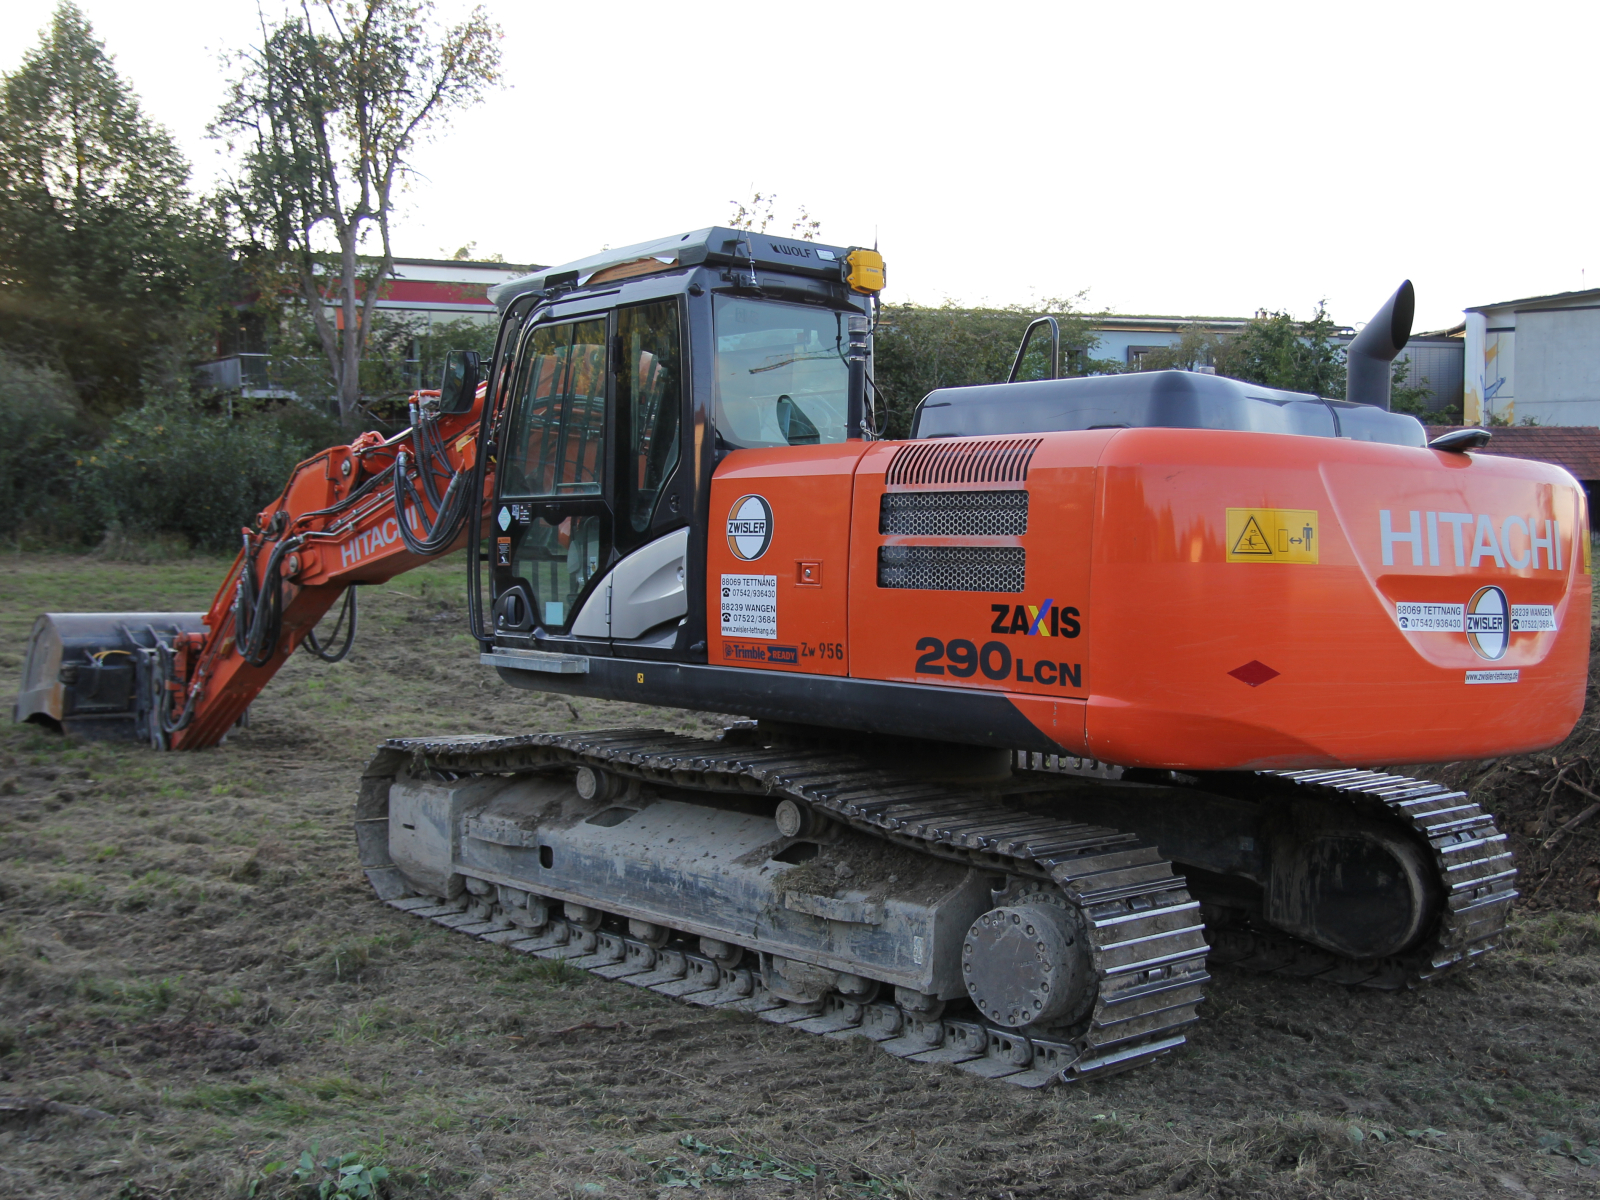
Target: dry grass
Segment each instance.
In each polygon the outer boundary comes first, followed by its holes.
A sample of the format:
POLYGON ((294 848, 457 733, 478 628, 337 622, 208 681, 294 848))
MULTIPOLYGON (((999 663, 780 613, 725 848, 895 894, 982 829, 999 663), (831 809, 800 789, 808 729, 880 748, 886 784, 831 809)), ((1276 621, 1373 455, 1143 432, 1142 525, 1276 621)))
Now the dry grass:
MULTIPOLYGON (((508 689, 478 665, 458 621, 459 570, 447 563, 366 592, 362 642, 349 661, 330 668, 298 656, 257 702, 250 725, 213 752, 159 757, 135 746, 74 744, 23 728, 0 733, 0 1094, 55 1103, 0 1106, 0 1197, 223 1197, 293 1195, 287 1170, 262 1172, 311 1148, 388 1165, 395 1197, 643 1197, 732 1188, 737 1196, 1055 1197, 1062 1196, 1466 1197, 1600 1195, 1600 1074, 1594 1033, 1600 1012, 1600 916, 1559 911, 1520 916, 1506 951, 1471 974, 1413 994, 1371 995, 1220 971, 1189 1049, 1140 1074, 1081 1089, 1022 1095, 948 1069, 910 1066, 861 1043, 827 1041, 602 982, 450 934, 375 903, 358 871, 345 821, 362 763, 383 735, 589 727, 645 721, 688 730, 715 724, 713 718, 577 700, 577 708, 508 689)), ((16 673, 28 622, 42 608, 202 608, 223 567, 212 561, 158 565, 23 555, 0 576, 0 671, 16 673)))

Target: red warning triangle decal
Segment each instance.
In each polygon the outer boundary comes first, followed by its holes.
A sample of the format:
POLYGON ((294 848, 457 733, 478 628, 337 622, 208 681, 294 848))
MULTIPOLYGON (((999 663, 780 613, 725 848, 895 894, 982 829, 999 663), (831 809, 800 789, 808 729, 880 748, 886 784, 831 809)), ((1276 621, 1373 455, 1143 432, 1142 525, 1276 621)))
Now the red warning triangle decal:
POLYGON ((1263 534, 1253 514, 1248 519, 1231 552, 1235 554, 1255 554, 1270 556, 1274 553, 1272 548, 1263 534))

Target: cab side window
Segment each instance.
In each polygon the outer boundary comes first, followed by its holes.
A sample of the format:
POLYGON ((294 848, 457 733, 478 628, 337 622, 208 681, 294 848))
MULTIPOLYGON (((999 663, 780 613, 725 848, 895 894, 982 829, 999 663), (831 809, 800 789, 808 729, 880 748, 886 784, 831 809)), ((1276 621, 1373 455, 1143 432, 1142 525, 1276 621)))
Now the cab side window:
POLYGON ((618 314, 617 403, 627 422, 625 461, 628 518, 635 533, 648 529, 664 482, 670 475, 679 457, 679 422, 681 410, 681 363, 677 301, 670 300, 621 309, 618 314))
POLYGON ((605 432, 605 321, 601 319, 554 325, 536 325, 524 335, 514 387, 514 408, 505 457, 503 495, 539 497, 575 497, 600 494, 605 432))

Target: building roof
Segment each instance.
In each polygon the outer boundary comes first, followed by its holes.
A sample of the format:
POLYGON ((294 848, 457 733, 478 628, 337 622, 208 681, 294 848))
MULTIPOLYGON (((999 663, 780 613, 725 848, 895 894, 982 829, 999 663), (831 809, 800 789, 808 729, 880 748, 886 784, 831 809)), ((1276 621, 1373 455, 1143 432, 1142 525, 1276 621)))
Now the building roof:
MULTIPOLYGON (((1491 428, 1492 439, 1488 446, 1475 452, 1549 462, 1563 467, 1579 480, 1586 482, 1600 482, 1600 426, 1508 426, 1491 428)), ((1426 430, 1430 440, 1448 432, 1466 427, 1457 425, 1427 425, 1426 430)))
POLYGON ((1091 324, 1099 328, 1159 331, 1182 331, 1192 326, 1234 329, 1247 324, 1248 318, 1201 316, 1181 316, 1146 314, 1084 314, 1091 324))
POLYGON ((1470 312, 1483 312, 1488 310, 1559 301, 1588 300, 1593 301, 1600 300, 1600 289, 1583 289, 1539 296, 1526 297, 1488 304, 1468 307, 1463 311, 1470 312))

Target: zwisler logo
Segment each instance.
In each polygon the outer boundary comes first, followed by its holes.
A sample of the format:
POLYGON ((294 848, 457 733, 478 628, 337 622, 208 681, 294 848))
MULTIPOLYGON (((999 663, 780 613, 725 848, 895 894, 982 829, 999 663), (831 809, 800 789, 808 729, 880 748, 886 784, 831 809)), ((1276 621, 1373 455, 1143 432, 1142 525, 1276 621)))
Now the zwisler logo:
POLYGON ((748 561, 758 559, 767 551, 771 541, 773 524, 771 507, 760 495, 746 495, 734 502, 729 514, 727 524, 727 537, 729 548, 737 558, 748 561))
POLYGON ((1482 658, 1493 661, 1503 658, 1509 646, 1509 607, 1505 593, 1497 586, 1485 586, 1474 593, 1466 608, 1465 617, 1465 629, 1470 647, 1482 658))

